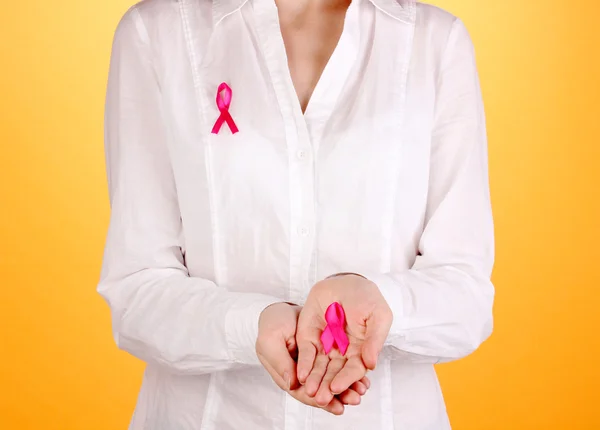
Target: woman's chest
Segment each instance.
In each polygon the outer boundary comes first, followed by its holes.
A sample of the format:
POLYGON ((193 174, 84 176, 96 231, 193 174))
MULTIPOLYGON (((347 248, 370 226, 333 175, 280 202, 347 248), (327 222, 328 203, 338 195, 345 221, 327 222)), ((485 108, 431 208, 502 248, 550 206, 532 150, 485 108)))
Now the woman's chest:
POLYGON ((310 266, 311 253, 317 246, 326 256, 330 248, 345 249, 348 254, 338 252, 342 259, 359 261, 366 265, 375 264, 381 249, 388 247, 398 222, 402 222, 408 238, 421 227, 427 195, 430 139, 434 105, 433 80, 412 54, 412 26, 389 19, 375 24, 376 16, 365 14, 344 32, 315 89, 305 115, 302 111, 291 77, 281 33, 272 31, 268 17, 247 16, 241 13, 229 17, 206 38, 187 36, 186 43, 163 65, 165 118, 171 129, 170 153, 186 233, 200 243, 214 242, 215 233, 221 238, 221 255, 254 255, 253 262, 266 262, 277 255, 293 254, 297 246, 298 265, 310 266), (232 91, 226 104, 218 103, 218 87, 225 82, 232 91))
POLYGON ((163 92, 165 105, 165 119, 170 125, 172 137, 170 147, 175 176, 185 177, 186 173, 212 175, 211 185, 224 200, 256 198, 257 194, 268 200, 270 194, 292 186, 294 182, 314 183, 313 188, 324 200, 334 199, 348 190, 356 203, 364 201, 364 194, 378 193, 384 198, 402 175, 409 176, 413 185, 426 184, 434 102, 433 78, 412 53, 412 25, 391 20, 375 23, 375 12, 348 17, 347 26, 315 86, 309 105, 304 114, 295 89, 281 32, 272 30, 277 24, 277 14, 258 11, 231 16, 209 35, 188 38, 185 47, 169 57, 164 66, 163 92), (223 82, 231 88, 230 99, 219 103, 218 89, 223 82))

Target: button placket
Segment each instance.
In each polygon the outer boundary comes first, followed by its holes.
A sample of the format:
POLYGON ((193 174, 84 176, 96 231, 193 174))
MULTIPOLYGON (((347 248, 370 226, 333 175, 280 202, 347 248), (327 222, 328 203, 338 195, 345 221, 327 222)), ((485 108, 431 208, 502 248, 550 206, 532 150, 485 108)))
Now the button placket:
MULTIPOLYGON (((294 176, 293 182, 294 189, 291 193, 297 197, 299 203, 295 205, 295 212, 291 215, 295 222, 296 238, 293 242, 298 263, 292 276, 296 284, 297 301, 303 302, 307 296, 307 292, 310 288, 310 273, 314 243, 314 207, 315 203, 314 188, 314 167, 308 155, 308 151, 304 149, 298 149, 295 156, 298 161, 292 169, 294 176)), ((309 134, 304 126, 298 132, 298 138, 297 143, 299 147, 310 147, 309 134)))
POLYGON ((300 303, 305 298, 309 282, 314 243, 314 168, 311 155, 312 149, 306 121, 299 104, 288 67, 284 43, 279 26, 276 6, 272 1, 260 0, 253 4, 258 23, 257 31, 264 48, 266 63, 284 120, 285 134, 289 163, 290 227, 290 275, 288 295, 290 301, 300 303))

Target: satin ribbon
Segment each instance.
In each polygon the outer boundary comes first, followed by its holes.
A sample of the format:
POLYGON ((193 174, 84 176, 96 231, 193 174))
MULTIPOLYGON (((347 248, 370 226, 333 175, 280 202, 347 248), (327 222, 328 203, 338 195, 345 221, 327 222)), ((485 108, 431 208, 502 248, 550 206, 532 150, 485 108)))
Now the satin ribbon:
POLYGON ((215 123, 212 130, 212 134, 218 134, 224 122, 226 122, 233 134, 237 133, 239 131, 229 111, 232 98, 232 89, 224 82, 219 85, 216 98, 216 103, 220 112, 220 116, 215 123))
POLYGON ((325 318, 327 325, 321 336, 321 340, 326 354, 330 352, 333 346, 336 344, 342 355, 345 355, 349 344, 349 340, 344 330, 345 320, 345 314, 342 307, 339 303, 335 302, 328 307, 325 314, 325 318))

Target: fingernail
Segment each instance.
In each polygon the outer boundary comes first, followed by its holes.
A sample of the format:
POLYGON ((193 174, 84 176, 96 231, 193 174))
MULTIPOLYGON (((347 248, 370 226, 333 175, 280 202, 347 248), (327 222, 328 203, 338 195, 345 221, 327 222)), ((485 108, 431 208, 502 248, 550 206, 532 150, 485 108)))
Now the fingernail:
POLYGON ((291 383, 291 379, 288 372, 284 372, 283 377, 284 380, 288 391, 289 389, 290 391, 291 383))

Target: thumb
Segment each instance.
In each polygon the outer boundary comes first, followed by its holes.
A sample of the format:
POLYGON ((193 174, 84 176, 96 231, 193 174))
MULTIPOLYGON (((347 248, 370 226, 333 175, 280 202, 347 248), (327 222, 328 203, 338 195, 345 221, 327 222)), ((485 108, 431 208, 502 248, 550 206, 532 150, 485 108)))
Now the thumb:
POLYGON ((362 350, 362 359, 366 368, 373 371, 376 367, 379 355, 384 345, 390 330, 392 322, 392 318, 391 311, 387 310, 383 310, 381 311, 376 311, 366 320, 366 335, 362 350))
POLYGON ((296 351, 296 346, 294 338, 287 340, 282 338, 280 341, 271 343, 261 355, 261 361, 266 369, 270 374, 273 379, 280 388, 286 391, 294 390, 298 388, 299 384, 296 374, 296 363, 293 357, 296 351))
POLYGON ((314 324, 317 314, 314 307, 305 306, 300 315, 297 332, 295 337, 298 345, 298 356, 297 375, 301 384, 305 383, 313 368, 315 360, 317 355, 321 332, 314 324))

